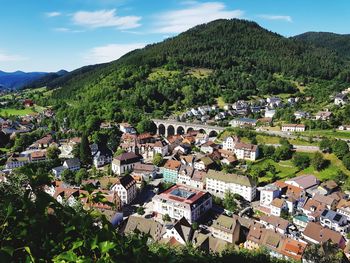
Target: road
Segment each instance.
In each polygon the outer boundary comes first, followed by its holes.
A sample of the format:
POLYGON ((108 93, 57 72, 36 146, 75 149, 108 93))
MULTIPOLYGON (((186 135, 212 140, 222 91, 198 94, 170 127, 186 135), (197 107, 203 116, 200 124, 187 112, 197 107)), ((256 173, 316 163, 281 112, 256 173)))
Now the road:
MULTIPOLYGON (((300 145, 293 145, 293 148, 298 152, 315 152, 320 151, 320 148, 317 146, 300 145)), ((268 145, 272 146, 277 147, 281 146, 281 144, 265 144, 268 145)))

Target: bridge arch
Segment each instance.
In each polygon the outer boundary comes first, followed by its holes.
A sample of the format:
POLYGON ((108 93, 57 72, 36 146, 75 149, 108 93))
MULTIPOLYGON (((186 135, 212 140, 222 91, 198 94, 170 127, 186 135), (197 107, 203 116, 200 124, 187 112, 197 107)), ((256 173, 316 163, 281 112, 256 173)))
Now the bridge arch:
POLYGON ((161 135, 165 136, 166 134, 166 129, 164 124, 159 124, 158 127, 158 134, 161 135))
POLYGON ((186 132, 187 133, 192 132, 190 131, 194 131, 195 130, 191 127, 189 127, 186 132))
POLYGON ((178 126, 176 130, 176 134, 182 135, 185 134, 185 130, 183 126, 178 126))
POLYGON ((170 136, 175 135, 175 129, 173 125, 168 125, 167 130, 167 136, 170 136))
POLYGON ((203 134, 207 134, 207 132, 203 129, 199 129, 199 132, 203 134))
POLYGON ((211 130, 209 133, 209 137, 215 137, 219 134, 214 130, 211 130))

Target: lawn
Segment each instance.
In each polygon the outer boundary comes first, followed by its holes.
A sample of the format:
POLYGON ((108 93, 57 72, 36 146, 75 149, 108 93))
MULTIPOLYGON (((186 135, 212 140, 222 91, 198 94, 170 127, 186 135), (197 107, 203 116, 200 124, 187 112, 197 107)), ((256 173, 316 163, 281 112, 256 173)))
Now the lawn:
POLYGON ((202 79, 208 77, 211 73, 212 75, 213 70, 205 68, 192 68, 187 72, 194 77, 202 79))
POLYGON ((181 72, 174 70, 167 70, 163 68, 156 68, 151 71, 153 72, 149 74, 148 79, 149 80, 153 81, 162 78, 170 78, 178 75, 181 72))
MULTIPOLYGON (((266 165, 271 164, 276 168, 277 173, 277 177, 280 179, 290 178, 294 176, 298 171, 298 169, 292 164, 291 160, 276 162, 271 159, 263 159, 261 160, 256 162, 252 165, 260 168, 264 168, 266 165)), ((268 182, 272 179, 266 176, 265 176, 259 178, 259 183, 268 182)))
POLYGON ((346 131, 330 130, 311 130, 303 132, 304 137, 305 136, 315 136, 326 137, 339 138, 346 139, 350 139, 350 131, 346 131))
POLYGON ((7 115, 24 116, 35 112, 34 111, 32 108, 19 109, 7 108, 3 108, 5 109, 0 109, 0 116, 3 116, 7 114, 7 115))
MULTIPOLYGON (((342 163, 342 161, 337 158, 334 154, 324 154, 324 158, 329 161, 329 166, 324 169, 320 171, 315 170, 312 166, 309 167, 302 171, 298 172, 298 175, 308 174, 312 174, 314 175, 322 181, 326 180, 333 179, 339 170, 343 171, 343 172, 349 176, 350 176, 350 171, 346 169, 342 163)), ((309 155, 311 159, 313 155, 313 153, 303 153, 309 155)))

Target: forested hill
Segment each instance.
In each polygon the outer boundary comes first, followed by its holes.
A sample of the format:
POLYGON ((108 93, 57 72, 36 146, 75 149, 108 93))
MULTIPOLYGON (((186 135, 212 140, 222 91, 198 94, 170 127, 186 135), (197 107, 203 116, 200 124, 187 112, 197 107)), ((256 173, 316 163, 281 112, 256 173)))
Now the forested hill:
MULTIPOLYGON (((62 87, 53 92, 53 98, 43 102, 58 106, 58 119, 67 116, 71 126, 77 129, 85 128, 78 125, 84 120, 94 124, 97 118, 109 120, 137 122, 145 116, 144 112, 158 116, 203 103, 213 103, 217 97, 222 96, 227 103, 254 95, 260 95, 286 93, 294 93, 298 91, 290 80, 298 80, 304 83, 319 81, 334 81, 338 85, 328 85, 318 96, 323 99, 334 91, 330 87, 338 86, 350 80, 350 71, 348 63, 334 51, 312 45, 296 39, 290 39, 264 29, 254 22, 234 19, 232 20, 219 20, 197 26, 177 36, 129 53, 118 60, 107 64, 87 67, 75 71, 47 85, 53 88, 62 87), (205 68, 206 76, 198 76, 195 71, 200 68, 205 68)), ((317 96, 311 91, 312 95, 317 96)))
POLYGON ((294 39, 315 45, 315 46, 320 47, 328 48, 328 49, 336 51, 340 56, 344 56, 350 59, 350 34, 338 34, 326 32, 307 32, 300 35, 293 37, 294 39))

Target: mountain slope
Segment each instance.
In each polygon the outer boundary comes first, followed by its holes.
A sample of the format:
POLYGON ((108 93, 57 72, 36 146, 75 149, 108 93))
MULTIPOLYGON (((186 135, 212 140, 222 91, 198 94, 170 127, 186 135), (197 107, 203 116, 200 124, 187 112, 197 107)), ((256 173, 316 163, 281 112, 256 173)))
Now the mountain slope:
POLYGON ((299 35, 292 37, 297 40, 306 42, 307 43, 312 44, 318 47, 323 47, 332 50, 336 51, 340 56, 344 56, 348 58, 350 58, 350 34, 338 34, 326 32, 307 32, 300 35, 299 35))
MULTIPOLYGON (((350 72, 348 62, 329 49, 319 47, 294 39, 289 39, 262 28, 257 23, 234 19, 232 20, 219 20, 197 26, 177 36, 129 53, 118 60, 110 63, 82 68, 72 72, 59 79, 59 83, 48 83, 49 87, 62 87, 53 92, 52 99, 43 101, 58 106, 58 120, 68 117, 70 125, 78 129, 86 128, 78 124, 85 120, 85 126, 92 126, 97 119, 127 120, 133 123, 145 117, 145 113, 156 117, 199 104, 215 103, 215 97, 223 97, 226 102, 232 102, 238 99, 245 99, 252 95, 261 95, 285 93, 293 93, 298 90, 289 79, 305 81, 318 81, 327 83, 317 90, 319 99, 324 99, 334 91, 333 86, 340 90, 344 81, 350 81, 350 72), (209 68, 212 73, 204 78, 199 78, 189 73, 192 68, 209 68), (155 78, 149 77, 160 69, 172 77, 165 77, 160 74, 155 78), (337 83, 331 87, 328 82, 337 83)), ((311 96, 318 97, 314 90, 310 90, 311 96)))
POLYGON ((39 72, 35 72, 27 73, 19 71, 18 71, 11 73, 0 71, 0 86, 3 86, 3 88, 10 89, 17 89, 22 88, 29 83, 38 79, 46 75, 48 73, 39 72))

